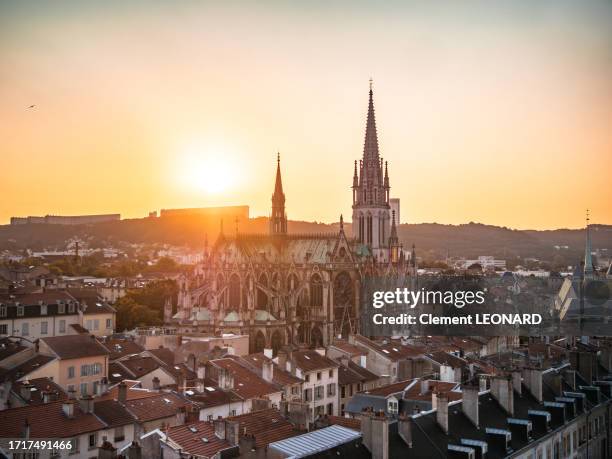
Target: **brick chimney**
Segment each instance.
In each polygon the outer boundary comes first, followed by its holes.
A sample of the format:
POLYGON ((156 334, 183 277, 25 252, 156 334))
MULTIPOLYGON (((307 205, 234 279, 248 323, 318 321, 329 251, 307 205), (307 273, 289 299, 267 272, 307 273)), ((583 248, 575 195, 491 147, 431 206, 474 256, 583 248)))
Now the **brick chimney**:
POLYGON ((256 442, 255 436, 251 434, 247 435, 240 436, 239 445, 239 452, 241 457, 245 457, 249 456, 252 451, 255 451, 255 446, 256 442))
POLYGON ((21 398, 27 402, 31 401, 31 390, 33 386, 26 382, 25 382, 21 385, 20 390, 20 394, 21 398))
POLYGON ((135 441, 133 441, 131 445, 129 447, 127 451, 127 459, 142 459, 142 449, 140 445, 135 441))
POLYGON ((240 426, 238 421, 229 420, 225 420, 225 439, 233 446, 239 445, 240 440, 240 426))
POLYGON ((127 399, 127 386, 126 384, 123 380, 118 386, 118 399, 117 399, 121 404, 125 404, 125 403, 127 399))
POLYGON ((225 429, 226 425, 224 420, 220 416, 215 420, 213 422, 215 434, 216 437, 222 440, 224 440, 226 435, 225 429))
POLYGON ((522 395, 522 378, 521 371, 519 370, 513 370, 512 373, 512 381, 513 389, 519 396, 522 395))
POLYGON ((474 425, 477 429, 479 426, 479 387, 475 385, 471 384, 467 384, 462 386, 462 411, 466 416, 474 425))
POLYGON ((219 387, 225 390, 232 389, 234 388, 234 380, 233 376, 229 371, 224 368, 220 368, 218 372, 218 381, 219 387))
POLYGON ((159 391, 161 388, 160 380, 156 375, 152 380, 152 386, 153 390, 159 391))
POLYGON ((448 434, 449 429, 448 408, 448 397, 446 393, 437 393, 436 396, 436 420, 439 426, 441 427, 445 434, 448 434))
POLYGON ((98 451, 98 459, 115 459, 117 456, 117 449, 113 447, 113 446, 109 441, 105 440, 99 448, 98 451))
POLYGON ((370 451, 373 459, 388 459, 389 455, 389 421, 385 415, 382 413, 371 418, 371 447, 370 451))
POLYGON ((362 443, 370 452, 372 447, 372 415, 371 411, 366 410, 361 413, 360 421, 361 419, 361 423, 362 443))
POLYGON ((527 387, 529 391, 540 403, 543 401, 542 386, 542 376, 543 370, 536 368, 523 368, 522 373, 524 383, 527 387))

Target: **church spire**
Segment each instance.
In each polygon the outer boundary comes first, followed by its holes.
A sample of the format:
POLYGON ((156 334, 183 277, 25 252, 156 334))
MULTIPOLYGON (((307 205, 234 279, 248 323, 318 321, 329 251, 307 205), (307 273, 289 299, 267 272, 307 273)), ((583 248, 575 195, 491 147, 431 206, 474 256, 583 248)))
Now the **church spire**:
POLYGON ((592 258, 591 238, 590 233, 590 222, 589 211, 587 208, 586 215, 586 238, 584 260, 584 277, 592 276, 594 273, 594 268, 592 258))
POLYGON ((272 198, 272 213, 270 219, 270 233, 273 235, 287 234, 287 218, 285 212, 285 195, 283 191, 280 164, 280 152, 277 155, 277 167, 274 191, 272 198))
POLYGON ((363 159, 366 164, 371 161, 376 161, 377 164, 379 160, 379 154, 377 134, 375 117, 373 100, 372 79, 370 79, 369 102, 367 118, 365 139, 364 146, 363 159))

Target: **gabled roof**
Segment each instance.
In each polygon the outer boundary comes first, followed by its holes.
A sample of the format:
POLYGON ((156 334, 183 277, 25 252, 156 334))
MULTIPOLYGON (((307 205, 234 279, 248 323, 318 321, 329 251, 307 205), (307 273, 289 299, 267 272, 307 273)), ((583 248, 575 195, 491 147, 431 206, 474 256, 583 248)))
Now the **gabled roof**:
POLYGON ((13 381, 23 377, 42 366, 56 359, 54 357, 39 354, 16 366, 10 369, 0 369, 0 382, 13 381))
POLYGON ((125 407, 133 417, 134 416, 138 421, 143 422, 170 417, 175 415, 192 403, 174 393, 168 392, 162 392, 156 393, 148 397, 131 399, 125 402, 125 407))
POLYGON ((325 356, 324 356, 313 350, 307 350, 303 351, 296 351, 292 353, 292 363, 298 368, 305 372, 329 369, 338 367, 339 364, 325 356))
POLYGON ((219 368, 225 369, 233 376, 234 382, 233 391, 245 400, 259 397, 283 391, 282 389, 274 384, 268 382, 252 371, 241 365, 236 360, 229 358, 211 360, 209 363, 219 368))
POLYGON ((37 378, 33 379, 14 382, 11 388, 11 392, 29 405, 43 404, 44 400, 44 394, 49 392, 52 396, 54 401, 61 401, 69 399, 67 393, 58 385, 49 378, 37 378), (30 393, 29 400, 23 399, 21 393, 21 389, 25 386, 29 386, 29 391, 30 393))
POLYGON ((255 437, 255 448, 261 448, 266 446, 270 443, 291 437, 297 435, 299 432, 295 430, 292 424, 282 416, 278 410, 271 408, 227 418, 229 420, 238 422, 241 434, 251 435, 255 437))
POLYGON ((194 423, 171 427, 166 433, 170 446, 180 449, 183 454, 205 458, 210 458, 222 450, 232 446, 227 440, 220 440, 215 434, 215 430, 213 424, 209 422, 201 421, 194 423))
POLYGON ((144 351, 144 348, 131 339, 111 338, 107 338, 104 340, 99 341, 110 353, 109 359, 112 361, 131 354, 138 354, 144 351))
POLYGON ((63 336, 40 338, 53 352, 60 360, 74 359, 87 357, 104 356, 109 354, 109 351, 99 343, 95 336, 91 335, 67 335, 63 336))
POLYGON ((94 406, 94 414, 97 416, 110 427, 116 427, 130 424, 135 422, 135 418, 130 413, 122 404, 115 400, 108 399, 106 400, 95 401, 94 406))
POLYGON ((9 438, 21 438, 26 419, 30 426, 30 437, 35 438, 66 438, 100 430, 105 428, 105 424, 93 414, 82 412, 77 402, 74 406, 74 418, 68 418, 64 413, 62 407, 63 402, 59 401, 45 404, 41 404, 10 409, 2 411, 0 418, 0 437, 9 438))
MULTIPOLYGON (((282 386, 293 384, 298 384, 303 381, 303 380, 282 369, 275 363, 273 363, 274 367, 273 374, 273 382, 282 386)), ((272 362, 273 361, 261 352, 243 356, 242 359, 245 363, 259 370, 262 370, 264 361, 268 361, 272 362)))
POLYGON ((425 351, 425 347, 410 345, 403 345, 399 342, 391 340, 374 341, 359 335, 354 338, 358 345, 367 347, 388 359, 392 361, 397 361, 410 358, 415 358, 421 356, 425 351))

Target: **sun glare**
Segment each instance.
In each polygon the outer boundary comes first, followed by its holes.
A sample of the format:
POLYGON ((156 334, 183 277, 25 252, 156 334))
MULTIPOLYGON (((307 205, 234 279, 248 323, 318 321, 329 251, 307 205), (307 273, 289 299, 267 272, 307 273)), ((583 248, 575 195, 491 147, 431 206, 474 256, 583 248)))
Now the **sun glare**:
POLYGON ((178 179, 185 187, 195 191, 201 191, 211 194, 216 194, 221 193, 230 189, 235 185, 237 171, 231 167, 231 155, 226 151, 218 149, 205 150, 195 151, 186 153, 181 162, 182 167, 178 179))

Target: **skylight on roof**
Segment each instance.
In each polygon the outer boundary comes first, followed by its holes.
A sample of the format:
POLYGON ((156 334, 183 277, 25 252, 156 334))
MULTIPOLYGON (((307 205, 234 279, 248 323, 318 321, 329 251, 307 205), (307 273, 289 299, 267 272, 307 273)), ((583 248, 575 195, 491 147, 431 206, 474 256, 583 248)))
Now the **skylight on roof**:
POLYGON ((117 373, 113 373, 112 376, 116 378, 121 377, 121 374, 117 373))
POLYGON ((205 387, 206 391, 213 392, 215 391, 215 388, 213 387, 207 386, 205 387))
POLYGON ((308 360, 310 360, 310 357, 308 355, 304 355, 304 358, 308 360))
POLYGON ((383 352, 387 354, 389 354, 389 351, 387 349, 383 349, 383 352))
POLYGON ((194 433, 198 432, 197 428, 194 426, 190 426, 189 429, 192 433, 194 433))
POLYGON ((167 399, 168 398, 163 398, 163 400, 166 404, 170 404, 172 403, 171 400, 167 399))

